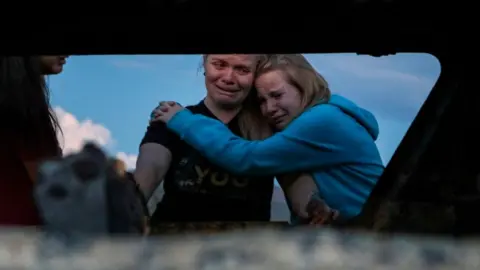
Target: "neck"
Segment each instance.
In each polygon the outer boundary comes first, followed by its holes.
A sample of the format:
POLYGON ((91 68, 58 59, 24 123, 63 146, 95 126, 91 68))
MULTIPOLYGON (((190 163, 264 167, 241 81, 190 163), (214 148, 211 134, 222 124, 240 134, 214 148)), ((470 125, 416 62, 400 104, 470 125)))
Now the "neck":
POLYGON ((212 113, 214 115, 221 121, 224 123, 227 123, 231 121, 238 113, 241 109, 241 106, 235 107, 230 107, 222 106, 217 103, 213 101, 207 96, 204 101, 205 105, 212 113))

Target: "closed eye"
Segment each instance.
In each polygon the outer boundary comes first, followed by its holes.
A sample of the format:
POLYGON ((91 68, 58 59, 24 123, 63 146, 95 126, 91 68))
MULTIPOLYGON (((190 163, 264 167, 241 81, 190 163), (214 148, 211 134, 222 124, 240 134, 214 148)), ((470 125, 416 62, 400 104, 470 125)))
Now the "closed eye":
POLYGON ((273 98, 277 99, 281 97, 282 95, 282 93, 276 92, 272 93, 269 95, 273 98))
POLYGON ((251 72, 249 68, 240 66, 241 67, 237 67, 236 69, 239 74, 244 75, 249 74, 251 72))

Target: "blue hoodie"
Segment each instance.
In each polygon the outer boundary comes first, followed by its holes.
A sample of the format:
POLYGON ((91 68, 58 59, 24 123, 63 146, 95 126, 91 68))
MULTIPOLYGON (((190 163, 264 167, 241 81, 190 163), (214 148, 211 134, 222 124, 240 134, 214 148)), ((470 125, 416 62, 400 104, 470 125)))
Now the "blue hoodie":
POLYGON ((204 156, 212 162, 233 173, 248 175, 277 175, 294 172, 302 172, 311 173, 317 185, 320 195, 330 207, 339 211, 342 218, 347 219, 359 214, 372 189, 383 172, 384 168, 375 141, 378 137, 379 129, 378 124, 373 114, 359 107, 352 102, 338 95, 333 95, 327 104, 319 104, 308 109, 295 119, 283 130, 264 140, 250 141, 235 135, 220 121, 198 114, 193 114, 187 109, 178 112, 167 124, 168 128, 178 134, 183 140, 196 149, 204 156))

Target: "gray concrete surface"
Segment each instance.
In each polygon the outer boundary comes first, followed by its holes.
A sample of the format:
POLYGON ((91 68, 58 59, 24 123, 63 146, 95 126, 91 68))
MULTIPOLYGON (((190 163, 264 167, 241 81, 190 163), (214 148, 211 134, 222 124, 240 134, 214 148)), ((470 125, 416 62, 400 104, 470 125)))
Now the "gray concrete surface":
POLYGON ((19 269, 78 270, 90 270, 149 269, 168 270, 217 269, 221 270, 248 269, 292 270, 303 269, 334 270, 338 269, 367 270, 384 269, 395 270, 399 269, 406 270, 434 269, 445 270, 480 269, 480 242, 474 241, 457 242, 447 239, 427 239, 406 237, 384 238, 368 234, 346 233, 342 234, 325 229, 293 231, 265 231, 237 232, 207 236, 170 237, 142 239, 99 239, 82 247, 68 248, 52 241, 46 241, 41 234, 30 231, 14 231, 5 229, 0 231, 0 269, 14 270, 19 269))

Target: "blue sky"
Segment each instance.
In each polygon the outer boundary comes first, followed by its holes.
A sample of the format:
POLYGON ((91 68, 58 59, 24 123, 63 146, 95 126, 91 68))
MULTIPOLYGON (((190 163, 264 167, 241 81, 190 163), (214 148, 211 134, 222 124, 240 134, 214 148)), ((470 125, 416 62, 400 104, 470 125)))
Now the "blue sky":
MULTIPOLYGON (((199 68, 201 59, 200 55, 172 55, 168 56, 154 55, 148 56, 74 56, 69 58, 63 73, 49 78, 53 106, 55 107, 64 131, 63 143, 67 151, 75 151, 81 146, 84 139, 93 140, 100 144, 113 155, 117 154, 133 166, 139 143, 146 129, 150 112, 160 100, 175 100, 184 105, 195 104, 204 97, 205 92, 202 72, 199 68)), ((401 54, 379 58, 349 54, 305 55, 330 84, 332 91, 349 98, 375 114, 380 126, 380 135, 377 143, 383 159, 387 163, 394 152, 440 74, 440 63, 432 56, 425 54, 401 54)))

